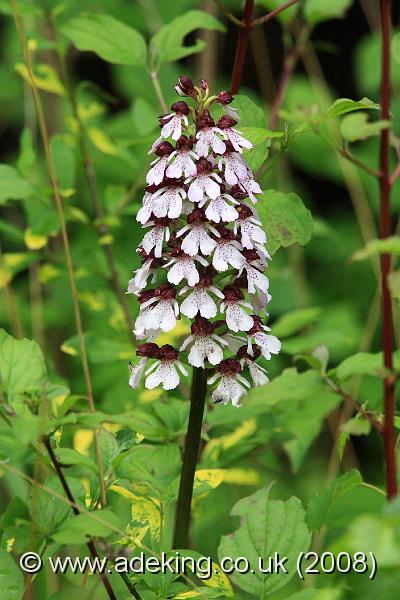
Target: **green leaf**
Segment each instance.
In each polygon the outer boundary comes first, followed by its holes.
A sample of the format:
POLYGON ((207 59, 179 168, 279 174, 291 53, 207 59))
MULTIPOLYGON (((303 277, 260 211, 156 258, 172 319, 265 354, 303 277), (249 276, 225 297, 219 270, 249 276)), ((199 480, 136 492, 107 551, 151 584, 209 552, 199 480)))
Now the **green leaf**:
MULTIPOLYGON (((54 491, 58 496, 54 496, 46 490, 39 489, 35 491, 35 500, 36 504, 31 504, 31 517, 34 517, 35 523, 43 535, 49 535, 56 530, 67 518, 72 512, 71 506, 66 502, 60 499, 65 497, 65 492, 58 478, 55 476, 48 479, 45 484, 48 489, 54 491)), ((84 505, 86 491, 81 481, 72 477, 68 477, 67 482, 74 498, 77 503, 84 505)))
MULTIPOLYGON (((358 88, 363 93, 376 97, 378 96, 381 76, 381 37, 378 32, 373 34, 364 36, 356 47, 354 65, 354 75, 358 88)), ((399 33, 392 38, 391 67, 391 80, 393 89, 397 89, 400 82, 400 70, 398 67, 396 48, 399 33)))
POLYGON ((224 32, 225 28, 220 21, 207 12, 198 10, 192 10, 186 12, 161 28, 151 39, 150 46, 151 63, 157 68, 164 62, 168 62, 175 61, 195 53, 199 52, 204 49, 206 43, 202 40, 197 40, 192 46, 184 46, 183 43, 185 37, 190 33, 199 29, 215 30, 224 32))
POLYGON ((76 168, 75 161, 75 154, 71 147, 68 145, 65 137, 61 135, 54 135, 51 139, 51 148, 58 182, 62 191, 70 190, 74 186, 75 180, 75 172, 76 168))
MULTIPOLYGON (((48 64, 41 63, 35 65, 34 68, 33 77, 36 87, 41 90, 61 96, 65 94, 65 89, 61 82, 57 72, 52 66, 48 64)), ((25 64, 21 63, 15 64, 15 69, 28 85, 32 85, 31 77, 25 64)))
POLYGON ((12 556, 8 552, 0 548, 0 597, 6 600, 21 600, 24 595, 24 579, 22 571, 17 565, 12 556))
POLYGON ((342 432, 343 432, 349 435, 361 436, 362 435, 368 435, 371 430, 371 423, 367 420, 361 417, 356 417, 348 420, 342 427, 342 432))
POLYGON ((389 276, 389 285, 392 296, 394 298, 399 301, 400 301, 400 270, 396 270, 398 271, 393 271, 389 276))
POLYGON ((89 514, 84 513, 70 518, 62 524, 52 536, 54 540, 62 544, 84 544, 92 537, 107 537, 121 527, 118 517, 109 509, 97 510, 93 513, 93 517, 89 514))
POLYGON ((61 32, 80 50, 94 52, 103 59, 111 63, 135 66, 146 66, 147 50, 145 40, 139 32, 122 22, 107 14, 89 13, 84 13, 71 19, 61 27, 61 32))
MULTIPOLYGON (((383 353, 371 353, 359 352, 345 359, 336 369, 336 375, 339 380, 343 381, 354 375, 369 375, 379 377, 383 377, 387 374, 384 368, 383 353)), ((395 368, 400 368, 400 351, 394 352, 395 368)))
POLYGON ((396 255, 400 255, 400 236, 394 236, 383 239, 376 239, 369 241, 365 247, 359 250, 352 255, 352 260, 356 261, 363 260, 382 253, 388 253, 396 255))
POLYGON ((9 335, 2 329, 0 329, 0 372, 1 384, 10 404, 16 400, 19 395, 32 389, 44 382, 46 375, 46 370, 42 353, 36 342, 26 339, 18 340, 9 335))
POLYGON ((326 521, 332 508, 339 499, 350 490, 362 483, 362 479, 360 473, 355 469, 331 481, 324 492, 318 494, 311 499, 307 507, 307 522, 310 528, 318 531, 326 521))
POLYGON ((231 517, 240 517, 240 526, 232 533, 222 537, 218 552, 220 559, 226 556, 236 558, 243 555, 249 560, 252 570, 245 574, 233 573, 231 579, 238 587, 262 600, 288 583, 296 571, 296 561, 299 554, 308 550, 311 537, 305 521, 305 512, 299 499, 294 497, 286 501, 269 499, 270 488, 266 487, 247 497, 240 500, 234 506, 231 512, 231 517), (276 552, 282 557, 289 557, 285 565, 289 574, 281 573, 264 574, 259 571, 259 557, 263 557, 265 569, 268 564, 268 558, 273 556, 276 552))
POLYGON ((305 0, 304 9, 304 14, 306 19, 311 25, 315 25, 322 21, 329 20, 335 18, 340 18, 344 17, 346 12, 352 4, 354 0, 305 0))
POLYGON ((20 142, 19 155, 17 164, 18 170, 22 176, 22 177, 26 178, 30 176, 36 159, 36 154, 34 144, 34 140, 32 130, 26 127, 22 132, 19 142, 20 142))
POLYGON ((317 307, 308 307, 310 308, 299 309, 288 312, 278 319, 274 324, 274 334, 280 338, 291 336, 317 320, 321 313, 321 308, 317 307))
POLYGON ((0 205, 4 204, 9 200, 27 199, 33 192, 31 184, 20 176, 15 168, 9 165, 0 164, 0 205))
POLYGON ((306 209, 300 198, 294 193, 285 194, 285 193, 273 190, 268 190, 259 198, 258 212, 265 231, 267 235, 267 247, 269 252, 273 254, 281 247, 288 247, 298 242, 302 247, 310 241, 312 233, 312 219, 310 211, 306 209))
POLYGON ((360 112, 358 113, 350 114, 344 117, 340 126, 341 133, 344 139, 350 142, 353 142, 359 140, 364 140, 372 136, 377 135, 384 129, 390 127, 390 121, 385 120, 381 120, 370 122, 366 113, 360 112))
POLYGON ((392 41, 391 50, 393 59, 395 60, 397 64, 400 64, 400 32, 393 36, 392 41))
POLYGON ((97 473, 97 467, 95 462, 91 458, 76 451, 70 448, 56 448, 55 451, 56 456, 62 467, 67 467, 75 465, 83 467, 97 473))
MULTIPOLYGON (((124 342, 119 342, 115 339, 107 339, 101 338, 94 332, 85 332, 84 337, 89 360, 96 364, 104 364, 118 360, 127 361, 133 358, 134 352, 130 343, 124 342)), ((80 356, 79 336, 74 336, 63 342, 60 350, 72 356, 80 356)))
POLYGON ((380 110, 380 105, 372 101, 367 98, 362 98, 361 100, 357 101, 345 98, 340 98, 335 101, 324 114, 325 118, 337 117, 348 113, 354 111, 364 109, 380 110))

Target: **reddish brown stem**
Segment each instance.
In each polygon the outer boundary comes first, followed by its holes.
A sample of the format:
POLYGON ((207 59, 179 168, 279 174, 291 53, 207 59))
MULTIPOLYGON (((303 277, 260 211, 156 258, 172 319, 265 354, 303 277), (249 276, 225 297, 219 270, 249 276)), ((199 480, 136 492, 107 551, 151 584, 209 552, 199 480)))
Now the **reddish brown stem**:
MULTIPOLYGON (((397 495, 397 478, 396 453, 394 431, 394 381, 392 376, 388 375, 384 380, 384 408, 385 416, 383 432, 386 472, 386 487, 388 500, 397 495)), ((393 348, 392 328, 393 324, 391 296, 388 281, 391 268, 391 254, 382 254, 380 259, 381 270, 382 316, 383 320, 382 339, 385 368, 391 371, 393 366, 392 354, 393 348)), ((387 121, 390 117, 390 56, 391 34, 391 0, 381 0, 382 58, 381 97, 381 118, 387 121)), ((389 169, 389 153, 390 149, 389 128, 381 131, 380 156, 380 164, 381 176, 379 181, 380 191, 380 230, 381 238, 387 238, 391 235, 390 201, 391 185, 389 169)))
POLYGON ((241 28, 239 34, 231 82, 231 92, 234 94, 238 93, 240 86, 248 44, 250 34, 253 27, 253 18, 254 0, 246 0, 241 28))
POLYGON ((268 14, 253 21, 253 27, 264 23, 267 22, 276 16, 283 11, 295 4, 299 2, 299 0, 289 0, 284 4, 268 14))

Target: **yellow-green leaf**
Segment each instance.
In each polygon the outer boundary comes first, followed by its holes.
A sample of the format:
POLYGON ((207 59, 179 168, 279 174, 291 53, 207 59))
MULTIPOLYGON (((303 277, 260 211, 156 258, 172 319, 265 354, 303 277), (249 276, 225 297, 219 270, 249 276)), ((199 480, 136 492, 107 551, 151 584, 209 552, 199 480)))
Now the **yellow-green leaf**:
MULTIPOLYGON (((54 68, 47 64, 39 64, 34 67, 34 84, 41 90, 59 95, 65 95, 65 90, 54 68)), ((28 84, 31 85, 31 79, 26 65, 22 63, 17 63, 14 68, 28 84)))

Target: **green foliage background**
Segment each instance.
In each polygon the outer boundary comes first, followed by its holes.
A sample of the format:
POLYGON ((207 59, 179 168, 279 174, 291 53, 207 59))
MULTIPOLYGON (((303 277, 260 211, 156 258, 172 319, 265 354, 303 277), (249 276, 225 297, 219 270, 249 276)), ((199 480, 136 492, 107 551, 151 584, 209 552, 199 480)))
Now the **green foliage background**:
MULTIPOLYGON (((18 0, 41 95, 70 239, 96 411, 89 413, 60 229, 26 68, 8 1, 0 1, 3 59, 0 69, 0 119, 3 138, 0 171, 1 292, 0 337, 1 408, 0 432, 1 538, 0 599, 65 599, 78 592, 83 600, 107 598, 96 576, 50 574, 49 568, 25 581, 17 564, 20 554, 33 549, 46 557, 63 553, 85 556, 88 536, 99 538, 101 552, 109 556, 139 553, 142 543, 149 554, 170 551, 183 441, 188 417, 187 384, 172 393, 129 389, 127 362, 135 359, 134 339, 113 283, 108 251, 123 289, 139 261, 135 251, 143 233, 135 220, 149 163, 147 152, 158 132, 159 84, 168 106, 177 98, 173 88, 179 75, 207 78, 213 90, 229 88, 237 32, 214 3, 195 0, 163 1, 18 0), (49 434, 76 500, 88 510, 77 517, 72 515, 40 439, 49 434), (99 427, 99 442, 109 505, 98 512, 99 484, 92 428, 99 427), (80 135, 93 168, 102 214, 96 214, 84 167, 80 135)), ((380 37, 367 28, 348 56, 341 52, 341 32, 350 11, 364 19, 361 8, 348 0, 304 0, 255 33, 246 64, 252 65, 235 103, 242 116, 240 127, 256 146, 248 158, 265 192, 259 206, 273 260, 269 268, 273 333, 283 340, 283 353, 268 364, 271 384, 250 391, 241 409, 207 406, 203 435, 203 447, 196 477, 191 547, 217 562, 225 555, 255 556, 277 552, 290 556, 291 575, 238 575, 194 581, 198 589, 176 577, 139 576, 132 579, 140 598, 257 598, 303 600, 364 599, 387 596, 400 587, 400 504, 385 502, 382 441, 362 412, 356 410, 352 398, 380 422, 383 410, 379 304, 378 255, 382 249, 400 255, 400 238, 395 235, 385 249, 377 242, 378 186, 373 174, 357 167, 355 160, 377 169, 380 131, 390 124, 379 120, 380 37), (379 570, 373 582, 364 574, 310 575, 304 584, 294 573, 295 557, 310 548, 318 552, 374 552, 379 570), (283 99, 278 126, 271 132, 270 119, 274 80, 282 68, 282 55, 309 36, 283 99), (340 100, 323 67, 332 53, 353 64, 352 86, 356 97, 340 100), (264 41, 270 34, 277 41, 280 52, 264 41), (334 33, 334 42, 323 39, 328 26, 334 33)), ((400 133, 400 35, 393 37, 392 139, 396 147, 400 133)), ((397 343, 399 330, 400 270, 391 275, 397 343)), ((163 343, 179 343, 189 328, 184 320, 163 343)), ((283 4, 278 0, 258 0, 256 9, 259 16, 283 4)), ((393 187, 393 223, 398 224, 400 178, 393 187)), ((111 580, 119 599, 132 597, 115 573, 111 580)), ((138 310, 135 300, 122 294, 132 320, 138 310)), ((243 2, 231 0, 224 4, 240 18, 243 2)))

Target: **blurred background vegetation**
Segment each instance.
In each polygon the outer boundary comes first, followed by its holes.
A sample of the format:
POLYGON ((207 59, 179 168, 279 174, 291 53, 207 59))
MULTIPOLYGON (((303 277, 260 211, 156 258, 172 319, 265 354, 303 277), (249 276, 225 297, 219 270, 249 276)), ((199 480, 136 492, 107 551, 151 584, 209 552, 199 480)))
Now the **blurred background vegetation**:
MULTIPOLYGON (((358 351, 377 352, 380 348, 378 257, 361 262, 350 260, 355 251, 377 236, 378 190, 376 179, 343 156, 350 139, 352 157, 378 169, 379 129, 361 130, 366 122, 351 123, 348 117, 328 121, 316 129, 291 138, 282 152, 273 143, 261 179, 262 188, 297 193, 313 214, 313 234, 309 245, 279 249, 268 270, 273 298, 270 309, 274 333, 283 339, 283 353, 268 364, 271 380, 289 366, 298 368, 294 380, 288 372, 282 386, 248 400, 240 412, 230 407, 208 408, 204 443, 216 442, 203 453, 202 468, 226 469, 225 483, 196 497, 191 545, 199 552, 216 557, 221 535, 234 528, 228 514, 236 501, 275 479, 278 483, 271 493, 273 497, 299 496, 304 504, 331 479, 355 467, 365 480, 377 486, 383 486, 382 444, 377 433, 350 420, 342 457, 338 454, 338 440, 344 441, 342 425, 351 419, 353 411, 315 379, 299 355, 308 355, 322 345, 328 349, 331 368, 358 351), (276 403, 274 394, 285 399, 291 402, 276 403)), ((163 495, 179 475, 179 448, 185 429, 187 406, 184 388, 166 398, 162 392, 129 389, 127 363, 135 356, 131 325, 138 309, 135 300, 123 294, 132 271, 140 263, 135 250, 143 234, 134 216, 140 205, 149 161, 147 151, 157 134, 160 101, 146 67, 108 63, 93 52, 78 51, 63 34, 68 20, 84 11, 102 11, 137 29, 147 40, 165 24, 192 9, 204 10, 218 19, 221 26, 195 32, 193 26, 185 37, 185 45, 200 43, 197 53, 160 64, 159 84, 168 106, 177 98, 173 88, 179 75, 207 79, 212 90, 229 89, 238 31, 212 0, 97 0, 19 1, 44 107, 69 232, 96 407, 111 415, 138 409, 146 443, 122 477, 136 481, 158 482, 157 494, 163 495), (84 153, 79 138, 79 126, 83 129, 84 153), (76 103, 80 126, 71 101, 76 103)), ((2 62, 0 68, 0 180, 1 292, 0 326, 16 337, 35 339, 44 354, 50 380, 57 386, 52 402, 58 407, 69 398, 77 408, 84 406, 84 385, 58 217, 55 210, 31 92, 9 1, 0 1, 2 62), (3 165, 11 165, 19 193, 1 186, 10 174, 3 165)), ((314 20, 297 5, 252 31, 241 91, 263 110, 264 126, 284 132, 288 122, 301 121, 328 108, 338 97, 379 101, 380 55, 378 2, 337 2, 314 20), (271 111, 283 71, 289 67, 281 117, 271 124, 271 111)), ((365 487, 356 487, 332 512, 314 547, 340 547, 359 512, 380 513, 384 497, 365 487)), ((343 581, 325 576, 316 586, 330 588, 320 599, 385 597, 400 587, 400 580, 389 560, 374 583, 356 575, 343 581)), ((370 410, 382 411, 382 386, 379 377, 353 377, 346 385, 370 410)), ((40 574, 32 598, 65 599, 78 586, 75 576, 60 577, 58 583, 40 574)), ((84 426, 64 427, 61 445, 92 457, 92 430, 84 426)), ((29 497, 29 484, 10 474, 3 474, 0 503, 3 511, 13 497, 29 497)), ((400 136, 400 58, 393 52, 393 134, 400 136)), ((34 461, 31 450, 15 446, 12 464, 33 475, 34 461)), ((261 16, 281 3, 275 0, 256 1, 256 15, 261 16)), ((393 189, 393 223, 397 223, 400 201, 400 178, 393 189)), ((225 0, 224 5, 240 19, 243 1, 225 0)), ((275 598, 287 598, 300 587, 294 579, 275 598)), ((69 469, 74 477, 90 479, 83 463, 69 469)), ((117 511, 128 513, 123 499, 111 494, 117 511)), ((172 341, 177 342, 189 328, 183 320, 172 341)), ((397 346, 400 336, 398 301, 395 312, 397 346)), ((258 115, 245 115, 245 124, 253 125, 258 115)), ((109 426, 114 441, 116 432, 122 425, 109 426)), ((169 515, 166 524, 167 536, 173 518, 169 515)), ((236 598, 251 597, 238 590, 236 598)), ((395 6, 395 23, 400 16, 395 6)))

